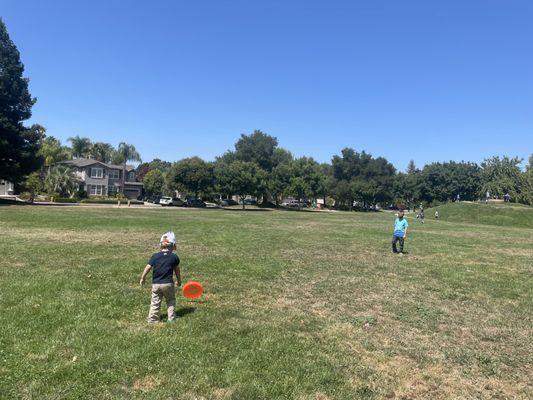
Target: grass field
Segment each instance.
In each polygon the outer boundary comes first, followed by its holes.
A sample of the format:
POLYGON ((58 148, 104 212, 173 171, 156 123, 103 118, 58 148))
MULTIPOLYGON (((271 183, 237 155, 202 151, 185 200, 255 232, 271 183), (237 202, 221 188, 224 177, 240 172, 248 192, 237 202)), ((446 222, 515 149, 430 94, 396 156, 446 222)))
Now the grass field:
MULTIPOLYGON (((428 217, 425 226, 408 216, 411 226, 404 258, 390 253, 392 213, 335 213, 154 209, 0 206, 0 398, 47 399, 386 399, 533 398, 533 312, 533 226, 504 226, 448 221, 443 208, 440 222, 428 217), (162 233, 172 227, 177 234, 184 280, 200 280, 207 292, 200 301, 179 300, 180 320, 175 324, 146 325, 150 289, 138 287, 139 275, 162 233)), ((533 209, 520 210, 530 217, 533 209)))

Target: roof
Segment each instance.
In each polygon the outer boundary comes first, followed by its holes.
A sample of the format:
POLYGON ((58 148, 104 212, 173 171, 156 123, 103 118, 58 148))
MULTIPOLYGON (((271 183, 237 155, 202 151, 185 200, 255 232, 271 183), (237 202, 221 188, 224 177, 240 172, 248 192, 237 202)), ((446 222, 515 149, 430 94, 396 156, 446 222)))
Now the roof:
MULTIPOLYGON (((79 167, 85 167, 91 165, 98 164, 106 167, 110 169, 115 169, 122 170, 123 165, 117 165, 105 163, 93 159, 77 158, 76 159, 68 160, 60 162, 61 164, 65 164, 74 166, 79 167)), ((131 171, 135 169, 132 165, 126 165, 126 171, 131 171)))

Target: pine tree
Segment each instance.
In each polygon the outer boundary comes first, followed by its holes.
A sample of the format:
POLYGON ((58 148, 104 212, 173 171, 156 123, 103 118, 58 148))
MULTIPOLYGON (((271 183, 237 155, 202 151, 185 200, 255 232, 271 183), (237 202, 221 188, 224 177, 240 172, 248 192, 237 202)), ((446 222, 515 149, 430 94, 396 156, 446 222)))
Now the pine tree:
POLYGON ((31 109, 36 100, 31 97, 28 88, 28 79, 23 77, 24 67, 20 59, 20 55, 15 45, 10 38, 3 20, 0 19, 0 179, 5 179, 17 183, 23 180, 24 176, 40 168, 43 160, 37 154, 39 147, 39 141, 42 136, 42 131, 35 126, 28 128, 21 123, 31 117, 31 109))

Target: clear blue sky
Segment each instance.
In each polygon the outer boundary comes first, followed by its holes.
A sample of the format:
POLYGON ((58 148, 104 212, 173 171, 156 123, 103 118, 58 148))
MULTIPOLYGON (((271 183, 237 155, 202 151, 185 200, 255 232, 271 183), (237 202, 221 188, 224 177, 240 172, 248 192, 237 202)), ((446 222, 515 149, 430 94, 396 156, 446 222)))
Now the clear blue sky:
POLYGON ((348 146, 387 158, 403 171, 411 158, 420 166, 430 161, 463 160, 479 161, 494 154, 527 157, 533 150, 533 0, 362 1, 222 1, 144 1, 0 0, 0 14, 22 55, 32 94, 38 98, 32 121, 45 125, 49 133, 63 141, 76 134, 117 145, 122 140, 135 145, 145 161, 156 157, 171 161, 196 154, 209 160, 231 148, 240 135, 259 129, 277 137, 281 145, 297 155, 308 155, 325 162, 348 146))

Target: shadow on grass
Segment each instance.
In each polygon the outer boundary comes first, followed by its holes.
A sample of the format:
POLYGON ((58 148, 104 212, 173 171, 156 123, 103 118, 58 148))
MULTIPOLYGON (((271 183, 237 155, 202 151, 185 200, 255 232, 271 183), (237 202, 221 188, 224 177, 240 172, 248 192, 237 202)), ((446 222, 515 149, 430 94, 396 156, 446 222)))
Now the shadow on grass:
POLYGON ((175 313, 176 317, 180 317, 180 318, 193 313, 197 310, 196 309, 195 307, 183 307, 175 311, 175 313))

